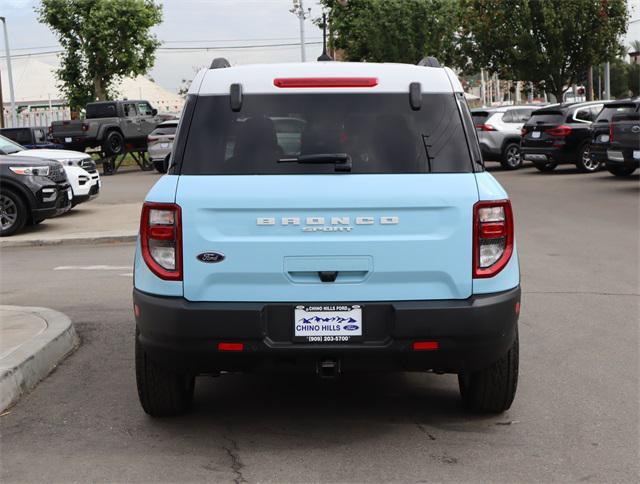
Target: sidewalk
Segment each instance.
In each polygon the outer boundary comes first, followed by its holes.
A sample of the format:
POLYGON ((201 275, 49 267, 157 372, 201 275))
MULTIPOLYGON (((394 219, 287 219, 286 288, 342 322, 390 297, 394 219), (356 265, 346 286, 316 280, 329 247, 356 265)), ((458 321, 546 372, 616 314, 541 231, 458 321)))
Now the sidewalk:
POLYGON ((30 390, 56 367, 58 363, 78 346, 79 339, 70 320, 66 315, 50 309, 34 307, 0 306, 0 412, 16 402, 22 394, 30 390))
POLYGON ((137 237, 141 203, 102 204, 90 202, 78 206, 62 216, 45 220, 39 225, 28 227, 15 236, 0 238, 0 248, 51 245, 55 245, 63 243, 101 243, 134 241, 137 237))

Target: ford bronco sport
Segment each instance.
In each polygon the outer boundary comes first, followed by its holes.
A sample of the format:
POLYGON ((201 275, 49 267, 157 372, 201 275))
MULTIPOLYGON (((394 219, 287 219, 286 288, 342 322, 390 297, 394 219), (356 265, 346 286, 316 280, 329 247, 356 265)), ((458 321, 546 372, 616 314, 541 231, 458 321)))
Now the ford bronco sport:
POLYGON ((463 403, 473 411, 501 412, 509 408, 516 392, 518 364, 519 269, 511 204, 502 186, 483 168, 476 132, 460 84, 454 73, 431 58, 425 66, 335 62, 228 67, 228 63, 214 61, 213 68, 200 71, 192 83, 177 133, 168 171, 149 192, 143 207, 135 261, 133 302, 136 321, 136 377, 142 408, 153 417, 184 413, 193 398, 195 376, 240 371, 309 371, 327 377, 360 370, 428 371, 457 374, 463 403))

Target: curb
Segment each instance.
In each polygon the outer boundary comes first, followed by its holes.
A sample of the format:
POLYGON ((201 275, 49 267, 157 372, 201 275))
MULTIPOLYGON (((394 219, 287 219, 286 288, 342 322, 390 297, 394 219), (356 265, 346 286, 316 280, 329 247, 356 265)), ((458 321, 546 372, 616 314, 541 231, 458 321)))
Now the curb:
POLYGON ((62 313, 47 308, 12 306, 0 305, 0 310, 8 310, 28 313, 44 320, 47 325, 46 329, 39 334, 26 341, 0 360, 0 412, 4 410, 17 402, 22 395, 32 389, 56 367, 62 360, 79 346, 80 341, 69 317, 62 313))
POLYGON ((134 233, 108 235, 84 235, 46 238, 38 239, 10 240, 12 238, 4 238, 0 240, 0 249, 18 247, 51 246, 73 244, 79 245, 84 244, 99 244, 135 242, 137 239, 137 231, 134 233))

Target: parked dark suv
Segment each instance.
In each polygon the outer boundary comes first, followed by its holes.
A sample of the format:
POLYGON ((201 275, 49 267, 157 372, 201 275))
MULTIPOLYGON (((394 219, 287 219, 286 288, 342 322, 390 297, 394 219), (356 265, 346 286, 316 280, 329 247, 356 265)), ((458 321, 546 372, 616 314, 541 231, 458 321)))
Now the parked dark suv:
POLYGON ((597 171, 602 164, 593 160, 590 155, 591 125, 598 116, 604 105, 603 101, 593 102, 556 105, 534 111, 522 130, 521 150, 525 160, 532 161, 535 167, 541 171, 551 171, 559 164, 575 164, 580 171, 588 173, 597 171))
POLYGON ((612 118, 610 125, 610 145, 607 151, 607 158, 606 165, 609 172, 616 176, 628 176, 634 173, 640 166, 640 100, 635 100, 632 105, 634 106, 633 111, 615 114, 612 118))
POLYGON ((64 169, 59 162, 12 156, 0 156, 0 236, 8 236, 20 231, 26 224, 35 224, 47 218, 53 217, 70 210, 72 194, 64 169))
POLYGON ((606 104, 591 127, 591 134, 590 153, 593 160, 599 163, 607 163, 607 151, 610 146, 610 124, 613 117, 617 115, 637 112, 640 100, 627 100, 616 101, 606 104))

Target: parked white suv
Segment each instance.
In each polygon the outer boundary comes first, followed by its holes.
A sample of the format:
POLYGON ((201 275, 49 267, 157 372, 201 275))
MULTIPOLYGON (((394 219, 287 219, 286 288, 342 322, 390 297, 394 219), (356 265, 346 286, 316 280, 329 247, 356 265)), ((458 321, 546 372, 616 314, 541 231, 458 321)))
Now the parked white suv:
POLYGON ((523 162, 520 152, 521 129, 533 111, 543 106, 522 105, 524 106, 512 106, 476 109, 471 111, 484 160, 499 161, 505 169, 513 170, 521 167, 523 162))
POLYGON ((55 160, 62 164, 72 189, 73 194, 72 207, 92 199, 98 196, 101 186, 101 181, 95 163, 88 154, 76 151, 53 149, 27 149, 7 138, 0 135, 0 154, 12 155, 26 157, 55 160))

